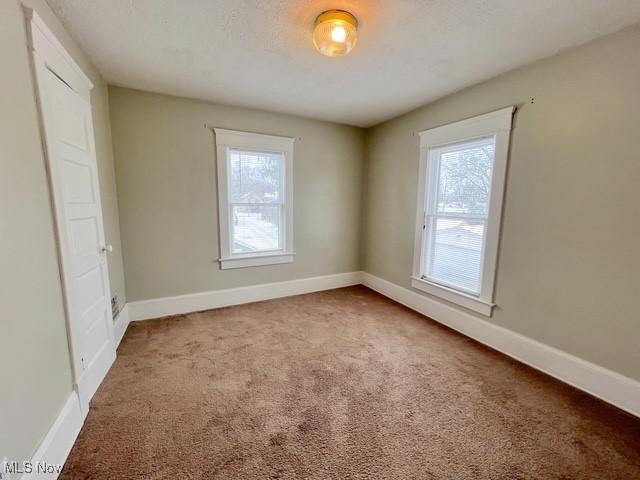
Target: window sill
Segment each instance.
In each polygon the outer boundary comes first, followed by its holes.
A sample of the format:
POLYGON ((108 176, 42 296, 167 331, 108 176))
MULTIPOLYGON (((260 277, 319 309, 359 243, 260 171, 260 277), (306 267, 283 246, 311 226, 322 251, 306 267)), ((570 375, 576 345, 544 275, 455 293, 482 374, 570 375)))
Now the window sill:
POLYGON ((279 253, 277 254, 260 254, 248 256, 241 256, 226 258, 222 258, 218 259, 221 269, 230 269, 260 266, 290 263, 294 262, 294 253, 279 253))
POLYGON ((459 292, 455 290, 432 283, 422 278, 412 277, 411 283, 413 288, 417 289, 450 302, 481 314, 491 318, 493 308, 495 304, 486 302, 470 295, 459 292))

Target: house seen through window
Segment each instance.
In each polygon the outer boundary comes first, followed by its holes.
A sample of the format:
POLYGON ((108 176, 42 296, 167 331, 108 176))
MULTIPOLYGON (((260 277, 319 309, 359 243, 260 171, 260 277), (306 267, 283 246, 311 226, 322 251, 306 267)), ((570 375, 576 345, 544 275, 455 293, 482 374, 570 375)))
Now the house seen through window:
POLYGON ((435 282, 461 289, 475 294, 479 293, 482 268, 482 259, 485 242, 485 233, 489 209, 489 198, 495 149, 495 137, 482 139, 433 149, 430 153, 431 169, 428 189, 433 192, 433 197, 427 207, 427 249, 428 253, 425 257, 425 277, 435 282))
POLYGON ((261 153, 232 149, 229 154, 230 170, 230 179, 233 253, 241 253, 275 251, 280 250, 282 243, 281 238, 284 202, 283 186, 284 156, 280 154, 261 153))

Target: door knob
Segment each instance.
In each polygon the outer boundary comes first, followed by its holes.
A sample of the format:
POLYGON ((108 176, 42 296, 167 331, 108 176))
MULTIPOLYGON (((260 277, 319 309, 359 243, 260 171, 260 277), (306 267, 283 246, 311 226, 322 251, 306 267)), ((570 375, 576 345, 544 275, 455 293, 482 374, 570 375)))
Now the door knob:
POLYGON ((101 250, 102 253, 106 253, 109 252, 109 253, 113 252, 113 248, 112 245, 106 245, 102 247, 101 250))

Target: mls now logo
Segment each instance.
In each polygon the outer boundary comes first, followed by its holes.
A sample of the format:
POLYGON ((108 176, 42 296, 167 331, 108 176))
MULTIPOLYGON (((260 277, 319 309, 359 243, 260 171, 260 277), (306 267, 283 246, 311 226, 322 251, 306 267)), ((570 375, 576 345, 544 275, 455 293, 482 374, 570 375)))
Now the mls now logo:
POLYGON ((15 461, 9 462, 5 460, 0 471, 0 480, 9 480, 13 475, 32 474, 30 473, 58 475, 62 471, 63 465, 59 464, 50 464, 46 462, 33 462, 29 461, 19 462, 15 461))

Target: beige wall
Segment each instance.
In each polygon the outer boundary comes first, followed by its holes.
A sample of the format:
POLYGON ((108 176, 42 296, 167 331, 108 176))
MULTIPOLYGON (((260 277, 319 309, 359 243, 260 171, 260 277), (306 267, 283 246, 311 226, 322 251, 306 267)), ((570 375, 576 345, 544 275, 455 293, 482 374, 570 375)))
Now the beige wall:
MULTIPOLYGON (((54 421, 72 389, 72 382, 52 217, 27 48, 27 41, 20 4, 13 0, 3 0, 0 4, 0 59, 2 63, 0 98, 0 231, 0 304, 3 346, 0 350, 0 383, 3 387, 0 402, 0 454, 19 460, 29 459, 54 421)), ((44 0, 30 0, 23 3, 35 8, 96 85, 92 97, 98 162, 107 241, 116 249, 109 261, 112 290, 124 301, 124 278, 122 264, 109 122, 106 84, 59 23, 44 0)))
POLYGON ((517 70, 448 97, 369 130, 366 148, 365 218, 363 236, 363 264, 364 270, 410 289, 420 139, 412 133, 516 103, 519 107, 513 130, 495 300, 497 304, 492 322, 636 379, 640 379, 640 324, 637 306, 640 265, 639 241, 640 237, 640 160, 638 142, 640 135, 640 30, 637 26, 566 53, 517 70))
POLYGON ((187 99, 112 87, 109 94, 127 285, 127 299, 138 300, 257 284, 357 270, 359 265, 363 133, 362 129, 261 111, 223 106, 187 99), (299 137, 295 144, 294 161, 294 237, 295 263, 221 271, 216 260, 219 256, 215 164, 215 145, 213 131, 204 128, 205 123, 212 126, 271 134, 299 137))

